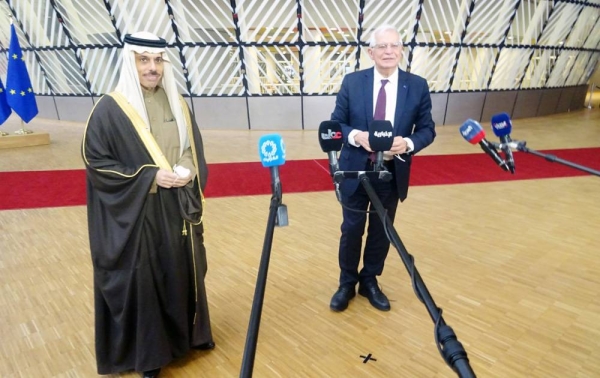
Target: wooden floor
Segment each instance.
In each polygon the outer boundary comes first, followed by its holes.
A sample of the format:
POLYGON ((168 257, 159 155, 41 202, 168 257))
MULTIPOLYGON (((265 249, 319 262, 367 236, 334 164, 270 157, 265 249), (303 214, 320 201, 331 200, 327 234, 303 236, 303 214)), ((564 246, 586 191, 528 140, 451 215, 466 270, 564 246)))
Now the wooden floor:
MULTIPOLYGON (((400 205, 395 226, 438 306, 468 352, 472 367, 479 377, 599 377, 600 371, 600 177, 583 177, 440 186, 411 187, 408 200, 400 205)), ((453 377, 457 375, 445 365, 434 344, 433 325, 423 305, 415 298, 405 268, 395 250, 391 250, 380 283, 393 304, 390 312, 378 312, 362 297, 355 298, 344 313, 332 313, 328 306, 338 279, 337 252, 341 211, 333 192, 286 194, 284 181, 284 203, 288 205, 290 226, 276 229, 254 372, 256 377, 453 377), (376 359, 363 364, 366 354, 376 359)), ((92 276, 87 235, 85 206, 28 210, 0 211, 0 377, 95 377, 92 276)), ((194 352, 164 369, 164 377, 235 377, 239 374, 257 272, 268 215, 269 195, 207 199, 206 236, 209 264, 207 283, 213 331, 217 348, 210 352, 194 352)), ((66 122, 35 120, 27 127, 50 133, 51 145, 0 151, 0 171, 84 168, 79 154, 83 124, 66 122)), ((549 117, 514 121, 512 137, 526 141, 531 149, 600 147, 600 109, 585 110, 549 117)), ((204 130, 208 163, 258 160, 257 139, 266 132, 204 130)), ((288 159, 326 158, 318 146, 316 131, 281 132, 287 146, 288 159)), ((456 125, 438 127, 438 138, 423 154, 484 153, 462 140, 456 125)), ((13 131, 20 127, 13 118, 0 130, 13 131)), ((487 124, 488 139, 495 140, 487 124)))

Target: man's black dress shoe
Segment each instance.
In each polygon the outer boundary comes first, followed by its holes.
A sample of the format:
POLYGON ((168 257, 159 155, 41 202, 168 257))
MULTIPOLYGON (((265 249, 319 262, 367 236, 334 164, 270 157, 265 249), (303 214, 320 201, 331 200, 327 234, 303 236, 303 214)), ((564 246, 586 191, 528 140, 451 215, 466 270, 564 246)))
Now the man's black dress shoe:
POLYGON ((143 378, 157 378, 161 370, 161 368, 157 368, 152 370, 143 372, 143 378))
POLYGON ((359 285, 359 289, 358 291, 361 296, 367 297, 372 306, 382 311, 390 311, 390 304, 388 299, 384 293, 380 289, 376 282, 370 282, 368 283, 359 285))
POLYGON ((215 348, 216 344, 213 342, 207 342, 193 347, 193 349, 202 350, 211 350, 215 348))
POLYGON ((356 294, 354 286, 348 285, 344 285, 339 287, 335 294, 333 296, 330 303, 330 309, 337 312, 344 311, 348 306, 349 300, 353 298, 356 294))

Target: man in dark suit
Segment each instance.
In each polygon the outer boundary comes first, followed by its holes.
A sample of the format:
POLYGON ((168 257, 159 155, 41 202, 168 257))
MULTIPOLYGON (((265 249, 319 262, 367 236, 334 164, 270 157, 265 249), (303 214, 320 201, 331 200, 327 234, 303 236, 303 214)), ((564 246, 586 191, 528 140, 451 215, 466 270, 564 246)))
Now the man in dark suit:
MULTIPOLYGON (((407 196, 412 155, 432 143, 435 137, 435 125, 431 116, 431 98, 426 80, 397 68, 402 56, 402 46, 399 34, 393 26, 385 25, 374 30, 371 36, 368 51, 375 67, 346 75, 337 97, 332 119, 342 124, 344 143, 339 160, 340 171, 373 170, 372 154, 368 139, 368 126, 374 119, 389 120, 395 129, 392 150, 384 152, 384 165, 393 175, 392 181, 371 180, 372 185, 393 223, 398 202, 403 201, 407 196)), ((368 214, 369 222, 363 258, 363 268, 358 272, 362 242, 367 216, 366 212, 371 202, 364 188, 357 179, 348 179, 343 181, 340 188, 344 205, 339 252, 340 277, 339 288, 331 299, 330 308, 334 311, 342 311, 346 309, 350 300, 356 295, 355 286, 359 282, 359 294, 365 296, 375 308, 387 312, 390 308, 389 300, 379 287, 376 276, 381 275, 390 244, 380 219, 375 211, 368 214), (352 211, 347 208, 363 211, 352 211)))

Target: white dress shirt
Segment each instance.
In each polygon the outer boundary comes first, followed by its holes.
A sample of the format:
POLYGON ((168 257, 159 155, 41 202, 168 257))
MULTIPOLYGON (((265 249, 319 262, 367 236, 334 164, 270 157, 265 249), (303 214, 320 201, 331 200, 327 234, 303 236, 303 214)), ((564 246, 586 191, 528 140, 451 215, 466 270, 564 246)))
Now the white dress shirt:
MULTIPOLYGON (((384 89, 386 93, 386 101, 385 120, 390 121, 392 125, 394 125, 394 121, 396 109, 398 86, 398 70, 394 70, 393 74, 388 77, 384 77, 374 68, 373 101, 373 111, 375 111, 378 94, 382 84, 382 80, 387 79, 389 82, 385 85, 384 89)), ((355 129, 350 132, 348 139, 350 144, 356 147, 360 146, 355 141, 355 137, 361 130, 355 129)), ((414 143, 408 138, 402 138, 407 142, 408 152, 414 150, 414 143)), ((389 160, 393 158, 391 155, 384 153, 384 159, 389 160)))

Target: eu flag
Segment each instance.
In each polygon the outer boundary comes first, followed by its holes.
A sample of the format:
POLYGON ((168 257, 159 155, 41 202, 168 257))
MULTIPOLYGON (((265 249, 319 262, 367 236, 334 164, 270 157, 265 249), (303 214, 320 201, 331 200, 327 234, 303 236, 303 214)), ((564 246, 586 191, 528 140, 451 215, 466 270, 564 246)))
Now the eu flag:
POLYGON ((6 92, 3 85, 2 81, 0 79, 0 125, 4 123, 8 118, 12 112, 11 108, 10 107, 7 102, 6 96, 6 92))
POLYGON ((7 101, 10 107, 27 123, 38 114, 38 110, 35 97, 25 63, 24 57, 20 48, 14 24, 11 24, 11 36, 8 57, 6 92, 7 101))

